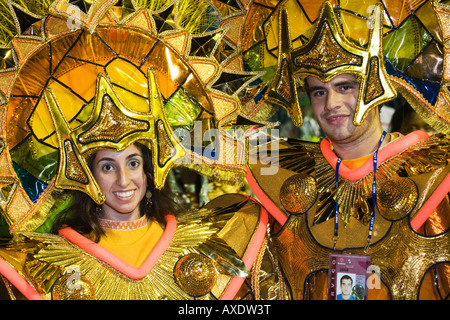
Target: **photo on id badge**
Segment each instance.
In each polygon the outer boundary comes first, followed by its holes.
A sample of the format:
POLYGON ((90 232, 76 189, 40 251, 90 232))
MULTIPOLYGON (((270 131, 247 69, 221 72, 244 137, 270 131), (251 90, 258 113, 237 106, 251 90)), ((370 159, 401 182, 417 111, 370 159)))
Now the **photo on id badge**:
POLYGON ((367 282, 367 270, 370 265, 370 256, 345 255, 341 254, 330 254, 330 262, 328 276, 328 300, 367 300, 368 293, 367 282))

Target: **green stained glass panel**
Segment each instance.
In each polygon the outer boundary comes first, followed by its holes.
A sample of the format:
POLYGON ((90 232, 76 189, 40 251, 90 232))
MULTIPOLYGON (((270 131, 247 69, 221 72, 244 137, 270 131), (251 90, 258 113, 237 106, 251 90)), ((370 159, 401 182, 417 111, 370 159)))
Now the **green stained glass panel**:
POLYGON ((396 30, 386 35, 383 40, 383 49, 385 55, 398 70, 403 71, 405 70, 429 43, 432 39, 431 35, 415 17, 411 16, 396 30))
POLYGON ((170 125, 172 128, 185 127, 191 127, 200 114, 203 109, 193 100, 189 96, 181 87, 167 102, 164 107, 166 115, 170 125))

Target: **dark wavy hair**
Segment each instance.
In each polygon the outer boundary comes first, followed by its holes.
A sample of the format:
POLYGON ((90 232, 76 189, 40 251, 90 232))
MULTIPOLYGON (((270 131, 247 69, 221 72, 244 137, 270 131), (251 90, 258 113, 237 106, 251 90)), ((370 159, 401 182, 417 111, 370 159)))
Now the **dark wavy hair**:
MULTIPOLYGON (((71 191, 73 194, 73 200, 68 207, 58 214, 52 227, 52 232, 57 233, 60 229, 68 226, 85 236, 89 236, 97 243, 104 232, 99 223, 99 214, 98 205, 85 193, 78 191, 71 191)), ((144 198, 140 204, 140 211, 142 215, 146 215, 150 219, 154 219, 160 223, 165 225, 165 216, 170 213, 175 215, 180 211, 184 209, 180 201, 175 201, 176 195, 166 188, 160 189, 155 189, 153 178, 153 169, 151 152, 147 147, 137 141, 134 145, 138 147, 142 154, 144 161, 144 171, 147 177, 147 188, 152 192, 151 207, 144 198)), ((92 172, 93 163, 96 153, 93 153, 88 160, 88 165, 92 172)))

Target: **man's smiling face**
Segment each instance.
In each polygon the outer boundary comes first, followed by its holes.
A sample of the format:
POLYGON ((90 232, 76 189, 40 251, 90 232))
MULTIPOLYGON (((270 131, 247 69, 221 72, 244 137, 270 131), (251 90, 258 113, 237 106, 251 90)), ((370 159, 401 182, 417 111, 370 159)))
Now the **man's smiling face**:
POLYGON ((374 115, 374 109, 369 113, 365 121, 359 126, 353 125, 353 120, 357 104, 360 85, 353 74, 341 74, 327 82, 323 82, 316 77, 310 76, 306 78, 313 112, 320 127, 332 142, 350 142, 364 134, 372 123, 372 118, 374 115))

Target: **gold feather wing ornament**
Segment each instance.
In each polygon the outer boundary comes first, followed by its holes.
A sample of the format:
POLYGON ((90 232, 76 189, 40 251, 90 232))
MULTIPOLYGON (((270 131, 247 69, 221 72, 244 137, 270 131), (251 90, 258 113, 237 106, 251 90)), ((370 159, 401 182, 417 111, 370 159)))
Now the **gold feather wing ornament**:
POLYGON ((90 253, 68 238, 60 235, 31 232, 15 233, 13 241, 1 244, 0 257, 14 268, 43 299, 72 299, 127 300, 146 299, 155 300, 220 299, 235 276, 246 278, 250 273, 243 261, 243 257, 259 225, 259 207, 244 196, 225 199, 231 205, 223 206, 212 201, 209 207, 191 210, 177 220, 176 229, 167 248, 157 259, 153 266, 147 273, 137 277, 115 267, 111 262, 97 254, 90 253), (247 226, 251 226, 246 234, 241 234, 241 240, 233 242, 235 230, 239 229, 237 222, 242 222, 241 218, 246 219, 247 226))
POLYGON ((188 248, 194 243, 186 241, 188 237, 179 237, 182 232, 189 233, 191 238, 199 239, 204 237, 204 228, 189 228, 182 226, 167 251, 162 256, 150 273, 141 279, 133 279, 121 273, 102 261, 84 251, 60 236, 56 235, 36 233, 25 233, 21 235, 22 239, 18 240, 12 248, 23 251, 28 247, 29 255, 25 261, 24 272, 27 276, 27 280, 36 288, 44 299, 78 299, 82 300, 97 299, 101 300, 138 299, 190 299, 188 295, 176 285, 173 275, 173 267, 182 255, 188 253, 188 248), (73 282, 73 287, 67 286, 68 282, 73 282))
POLYGON ((104 199, 87 165, 86 159, 96 150, 103 148, 120 151, 136 141, 146 144, 152 151, 155 186, 160 189, 164 186, 168 172, 175 166, 188 167, 217 180, 242 182, 245 174, 245 143, 227 133, 239 118, 254 120, 244 107, 261 98, 261 93, 253 83, 263 72, 246 70, 240 49, 245 9, 240 2, 228 5, 220 1, 177 0, 173 1, 127 1, 107 0, 85 1, 56 0, 24 1, 1 0, 0 7, 2 22, 0 29, 0 164, 0 210, 10 233, 21 231, 49 230, 45 224, 51 212, 71 199, 64 199, 64 190, 78 190, 87 194, 100 205, 104 199), (215 129, 213 138, 204 132, 215 129))

